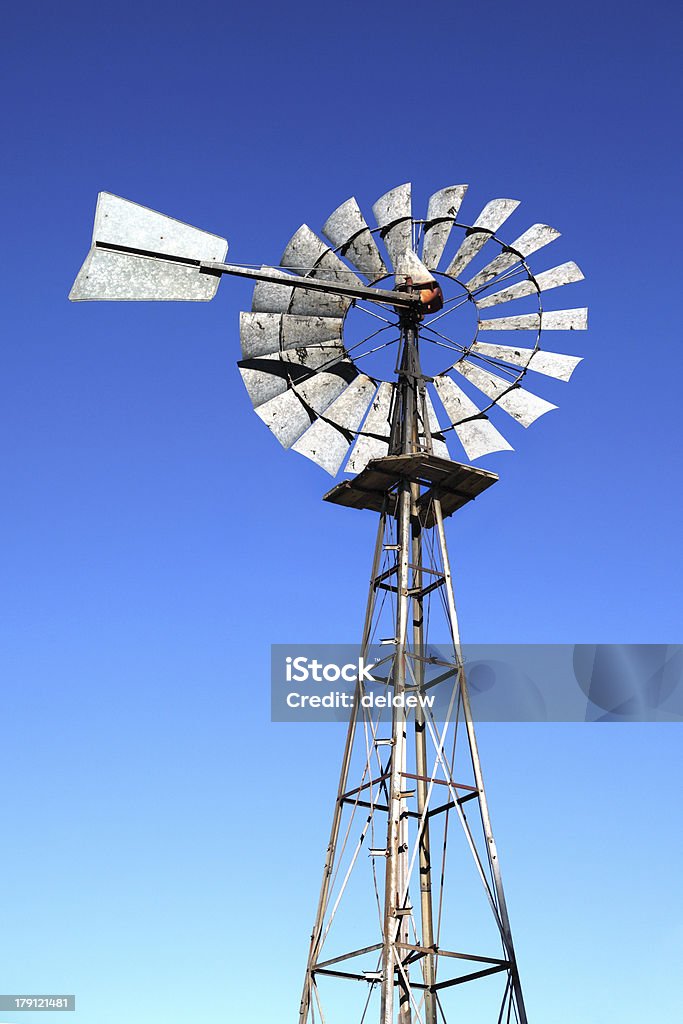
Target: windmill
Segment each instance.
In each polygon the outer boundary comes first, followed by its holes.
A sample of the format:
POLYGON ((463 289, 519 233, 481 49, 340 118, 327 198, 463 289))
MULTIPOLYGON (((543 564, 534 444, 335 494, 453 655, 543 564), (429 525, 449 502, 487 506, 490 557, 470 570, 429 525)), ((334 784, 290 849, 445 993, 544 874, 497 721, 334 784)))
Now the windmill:
POLYGON ((226 240, 105 192, 98 197, 92 246, 69 295, 72 300, 210 300, 224 274, 255 280, 251 311, 241 313, 239 369, 255 411, 280 442, 335 475, 343 468, 350 475, 324 495, 329 503, 376 512, 379 518, 361 646, 364 655, 378 638, 389 653, 381 660, 384 688, 393 697, 387 713, 366 710, 362 680, 355 690, 299 1012, 300 1023, 378 1019, 383 1024, 471 1019, 527 1024, 527 1016, 486 796, 462 655, 444 521, 496 482, 496 474, 470 465, 477 458, 512 448, 496 417, 527 427, 555 406, 535 393, 545 377, 568 381, 580 358, 542 349, 542 332, 586 329, 586 309, 546 310, 545 293, 584 277, 572 261, 535 273, 527 260, 559 236, 549 225, 535 224, 508 243, 498 233, 519 204, 511 199, 493 199, 471 223, 459 214, 468 186, 448 186, 431 195, 424 219, 413 216, 411 186, 406 183, 386 193, 372 206, 376 226, 370 227, 355 198, 342 203, 325 221, 320 236, 304 224, 291 238, 278 265, 257 267, 226 263, 226 240), (439 719, 418 699, 437 686, 446 687, 447 707, 439 719), (439 614, 450 644, 446 654, 429 646, 439 614), (527 331, 530 342, 518 347, 506 332, 527 331), (494 330, 504 332, 505 344, 486 340, 494 330), (448 444, 459 449, 458 461, 452 460, 448 444))

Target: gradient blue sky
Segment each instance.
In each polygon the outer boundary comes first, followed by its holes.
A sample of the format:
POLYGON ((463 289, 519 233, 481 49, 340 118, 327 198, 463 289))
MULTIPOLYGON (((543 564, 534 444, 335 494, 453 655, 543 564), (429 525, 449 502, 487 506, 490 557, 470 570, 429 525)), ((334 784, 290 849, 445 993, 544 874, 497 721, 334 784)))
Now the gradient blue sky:
MULTIPOLYGON (((0 991, 75 991, 83 1024, 294 1019, 343 737, 335 726, 273 726, 269 721, 269 643, 354 641, 359 630, 372 541, 373 518, 320 504, 330 478, 304 459, 283 453, 252 412, 236 370, 238 311, 249 306, 248 284, 226 284, 208 305, 69 305, 66 295, 88 246, 96 192, 107 189, 228 237, 236 261, 274 261, 303 219, 316 228, 351 193, 367 207, 385 190, 408 179, 423 202, 440 185, 470 181, 469 211, 500 195, 523 200, 515 225, 547 220, 564 232, 554 256, 578 261, 588 278, 571 299, 591 306, 591 329, 573 348, 587 357, 571 385, 558 391, 561 408, 516 440, 519 451, 483 462, 503 476, 494 490, 449 526, 463 634, 468 641, 671 642, 680 641, 680 353, 681 9, 678 3, 548 3, 315 4, 41 3, 3 4, 3 331, 1 385, 3 587, 2 664, 0 991)), ((481 746, 532 1022, 672 1023, 680 1019, 680 730, 662 726, 497 726, 481 728, 481 746)), ((1 1014, 3 1020, 31 1024, 31 1015, 1 1014)))

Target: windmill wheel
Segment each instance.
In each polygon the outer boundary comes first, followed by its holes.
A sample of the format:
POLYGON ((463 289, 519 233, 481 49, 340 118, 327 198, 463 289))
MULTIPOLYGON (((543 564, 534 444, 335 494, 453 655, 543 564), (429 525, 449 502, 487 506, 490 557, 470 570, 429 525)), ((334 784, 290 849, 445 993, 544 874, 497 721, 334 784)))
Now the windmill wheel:
MULTIPOLYGON (((413 217, 410 183, 387 192, 372 206, 376 227, 370 227, 354 197, 335 209, 321 229, 325 240, 303 224, 285 247, 279 268, 305 277, 370 286, 393 278, 393 288, 437 281, 444 294, 443 309, 423 316, 419 329, 421 350, 438 364, 429 373, 425 399, 433 453, 450 458, 447 437, 459 444, 469 460, 512 447, 487 414, 496 406, 525 427, 556 406, 521 385, 528 372, 567 381, 581 358, 543 350, 542 331, 579 330, 587 328, 586 308, 547 311, 542 303, 544 292, 584 279, 576 263, 568 262, 534 273, 527 259, 557 238, 560 232, 544 224, 535 224, 509 243, 497 234, 520 203, 506 198, 489 201, 471 223, 459 216, 467 185, 448 186, 431 196, 424 220, 413 217), (531 338, 524 347, 483 341, 491 331, 527 331, 531 338), (465 308, 470 316, 469 334, 453 333, 454 314, 465 308), (495 307, 522 300, 526 311, 492 317, 495 307)), ((255 411, 285 447, 301 453, 335 476, 348 454, 345 471, 359 473, 369 460, 389 453, 391 418, 396 389, 391 360, 378 364, 378 351, 391 356, 400 336, 398 314, 390 305, 379 306, 343 296, 259 281, 253 292, 252 310, 240 316, 242 358, 238 365, 255 411), (351 336, 349 311, 360 310, 372 326, 351 336)))

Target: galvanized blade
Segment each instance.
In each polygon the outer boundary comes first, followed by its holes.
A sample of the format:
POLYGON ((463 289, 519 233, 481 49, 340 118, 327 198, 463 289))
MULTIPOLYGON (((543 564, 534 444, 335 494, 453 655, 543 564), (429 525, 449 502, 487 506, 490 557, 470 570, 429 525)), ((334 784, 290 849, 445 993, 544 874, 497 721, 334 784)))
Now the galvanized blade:
POLYGON ((255 409, 288 390, 289 384, 285 378, 274 375, 269 371, 239 366, 239 371, 252 404, 255 409))
POLYGON ((390 258, 392 269, 396 266, 398 258, 407 249, 412 248, 412 220, 411 183, 406 183, 391 190, 377 200, 372 209, 390 258))
POLYGON ((319 465, 333 476, 337 473, 352 441, 353 436, 366 412, 376 390, 376 384, 366 376, 360 375, 349 386, 324 412, 324 418, 316 420, 294 444, 291 448, 319 465))
POLYGON ((505 303, 528 295, 532 295, 585 279, 579 267, 573 262, 569 261, 542 273, 535 275, 535 280, 528 279, 506 287, 499 291, 483 296, 475 296, 475 304, 481 309, 505 303))
POLYGON ((290 448, 315 419, 321 413, 350 385, 343 377, 330 373, 320 373, 278 395, 255 410, 258 415, 285 448, 290 448))
MULTIPOLYGON (((340 354, 343 358, 347 354, 343 344, 340 340, 325 342, 311 342, 306 347, 302 346, 274 353, 244 359, 237 365, 244 366, 253 366, 275 374, 281 376, 293 368, 297 368, 294 377, 295 381, 306 375, 300 372, 298 368, 316 370, 327 366, 333 362, 338 363, 340 354), (281 370, 280 364, 286 368, 281 370)), ((346 358, 345 362, 350 364, 350 360, 346 358)))
MULTIPOLYGON (((285 313, 289 312, 294 290, 288 286, 258 281, 255 286, 252 297, 252 312, 276 312, 285 313)), ((276 268, 265 267, 261 269, 271 270, 276 268)))
POLYGON ((483 209, 466 236, 457 252, 446 270, 447 275, 457 278, 471 261, 482 249, 493 233, 503 224, 519 205, 519 201, 507 199, 496 199, 489 202, 483 209))
POLYGON ((434 275, 424 264, 418 257, 412 249, 407 249, 398 256, 395 267, 395 276, 396 286, 405 285, 409 277, 414 285, 426 285, 434 282, 434 275))
POLYGON ((290 389, 257 408, 256 412, 284 448, 289 448, 310 425, 315 419, 293 389, 290 389))
MULTIPOLYGON (((362 285, 362 281, 305 223, 293 235, 286 247, 281 260, 281 267, 286 270, 323 280, 362 285)), ((324 294, 312 301, 312 292, 303 293, 303 289, 295 289, 289 312, 306 315, 312 313, 323 316, 342 315, 347 311, 353 301, 350 297, 324 294)))
MULTIPOLYGON (((317 316, 335 318, 342 318, 348 309, 352 300, 343 296, 312 291, 301 288, 296 289, 289 286, 265 282, 256 282, 252 298, 252 312, 288 313, 304 316, 317 316)), ((263 267, 267 270, 275 270, 279 268, 263 267)))
POLYGON ((343 317, 351 306, 353 299, 344 296, 311 291, 300 288, 293 290, 294 294, 291 301, 290 312, 295 315, 314 315, 326 317, 343 317))
POLYGON ((537 330, 541 328, 545 330, 587 330, 587 308, 577 308, 577 309, 554 311, 504 317, 479 321, 480 330, 537 330))
POLYGON ((499 275, 530 255, 548 244, 560 236, 560 232, 546 224, 535 224, 509 245, 509 249, 515 251, 507 251, 500 254, 465 284, 468 290, 473 292, 482 287, 499 275))
POLYGON ((216 293, 220 279, 216 276, 200 273, 198 268, 165 261, 158 258, 137 256, 93 247, 80 270, 69 294, 70 301, 210 301, 216 293))
POLYGON ((342 376, 348 382, 358 373, 350 360, 344 358, 346 354, 341 342, 329 342, 310 346, 300 351, 294 350, 241 360, 238 364, 239 370, 254 407, 258 407, 291 387, 309 379, 322 367, 338 376, 342 376))
POLYGON ((458 386, 449 376, 438 376, 433 379, 435 388, 458 437, 469 459, 473 460, 496 451, 512 450, 512 447, 475 404, 458 386))
POLYGON ((486 395, 524 427, 527 427, 542 415, 558 407, 519 387, 493 373, 462 359, 452 369, 459 373, 478 389, 486 395))
POLYGON ((528 369, 562 381, 569 381, 574 370, 582 358, 567 355, 548 352, 537 349, 505 346, 480 342, 475 342, 470 349, 470 355, 482 355, 528 369))
POLYGON ((312 231, 308 225, 303 223, 290 239, 285 248, 280 264, 283 269, 292 270, 305 275, 314 270, 326 253, 331 251, 329 246, 312 231))
POLYGON ((456 185, 444 188, 438 191, 431 196, 429 201, 422 250, 422 260, 429 269, 437 270, 446 245, 466 191, 468 185, 456 185))
POLYGON ((320 279, 362 285, 362 281, 339 257, 336 253, 305 224, 297 230, 288 243, 282 256, 281 265, 283 269, 295 271, 305 277, 310 276, 320 279))
POLYGON ((323 226, 322 231, 335 247, 340 248, 343 256, 361 273, 371 282, 387 276, 388 272, 366 221, 355 198, 350 198, 333 212, 323 226))
POLYGON ((377 383, 364 374, 358 374, 348 387, 324 412, 324 419, 337 428, 350 434, 355 434, 359 427, 377 390, 377 383))
POLYGON ((312 344, 341 340, 343 321, 339 318, 334 318, 315 316, 295 316, 286 314, 244 312, 240 313, 240 337, 243 358, 248 358, 266 355, 280 351, 296 348, 305 348, 312 344))
POLYGON ((388 455, 391 426, 392 400, 394 385, 382 381, 373 399, 366 419, 362 427, 362 432, 357 439, 345 468, 346 473, 360 473, 370 460, 388 455))
POLYGON ((93 233, 93 247, 78 276, 69 296, 72 301, 96 300, 100 299, 130 301, 156 299, 163 301, 206 301, 215 295, 219 278, 199 273, 198 268, 183 267, 168 261, 156 261, 153 256, 145 257, 95 250, 95 243, 117 245, 141 249, 148 252, 198 260, 224 261, 229 246, 225 239, 112 194, 101 191, 98 196, 93 233))

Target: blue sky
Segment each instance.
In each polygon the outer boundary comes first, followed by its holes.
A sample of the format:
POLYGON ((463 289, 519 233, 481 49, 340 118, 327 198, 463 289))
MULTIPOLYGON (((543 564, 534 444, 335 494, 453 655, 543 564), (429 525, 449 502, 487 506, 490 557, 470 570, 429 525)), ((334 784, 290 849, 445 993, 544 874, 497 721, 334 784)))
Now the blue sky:
MULTIPOLYGON (((577 260, 587 277, 571 300, 591 306, 591 329, 572 349, 586 357, 554 413, 515 439, 519 451, 482 462, 502 475, 494 490, 449 525, 463 636, 471 642, 675 642, 680 639, 680 62, 681 7, 673 3, 436 3, 358 4, 22 3, 3 10, 3 333, 0 407, 3 469, 2 718, 2 991, 76 991, 83 1022, 291 1019, 296 1010, 342 739, 336 727, 271 725, 267 670, 271 642, 353 642, 360 628, 372 544, 373 518, 321 504, 330 479, 311 463, 282 451, 253 413, 236 370, 238 313, 251 301, 247 283, 225 283, 210 305, 70 305, 65 298, 89 242, 96 192, 107 189, 228 237, 236 262, 275 261, 302 220, 317 229, 334 207, 354 193, 366 209, 386 189, 410 179, 423 203, 438 186, 468 181, 470 213, 496 195, 522 200, 515 226, 546 220, 563 231, 553 256, 577 260)), ((532 1021, 675 1021, 680 998, 672 967, 680 955, 680 740, 677 726, 494 726, 482 728, 482 752, 532 1021)))

